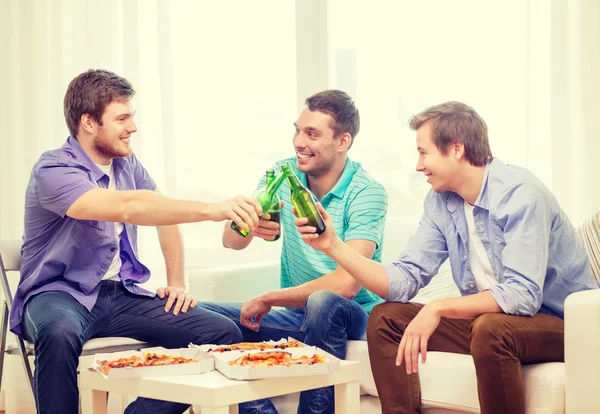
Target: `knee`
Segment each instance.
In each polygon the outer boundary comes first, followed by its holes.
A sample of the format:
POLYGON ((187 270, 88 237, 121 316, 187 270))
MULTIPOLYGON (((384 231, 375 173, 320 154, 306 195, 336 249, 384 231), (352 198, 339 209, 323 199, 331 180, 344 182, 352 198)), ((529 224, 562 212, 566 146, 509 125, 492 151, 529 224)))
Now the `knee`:
POLYGON ((324 320, 330 320, 336 317, 343 316, 345 309, 342 302, 349 300, 331 291, 322 290, 312 293, 308 298, 305 307, 307 325, 315 324, 322 324, 324 320))
POLYGON ((202 338, 198 338, 193 342, 196 343, 223 344, 230 344, 242 342, 242 333, 236 324, 230 319, 224 316, 218 319, 218 323, 214 324, 213 339, 206 338, 203 332, 202 338))
POLYGON ((377 305, 371 310, 367 325, 367 341, 371 342, 376 340, 382 336, 388 329, 390 325, 391 315, 392 313, 390 308, 395 305, 397 306, 397 303, 387 302, 389 303, 382 303, 377 305))
POLYGON ((476 363, 480 361, 488 359, 492 357, 496 357, 501 350, 510 347, 511 339, 510 329, 506 324, 506 315, 502 314, 484 314, 475 319, 470 328, 470 334, 469 338, 470 344, 470 352, 476 363))
POLYGON ((80 355, 82 350, 84 341, 83 337, 83 333, 80 326, 68 319, 58 319, 46 324, 42 327, 38 328, 35 339, 36 353, 42 353, 46 351, 51 351, 55 353, 80 355))

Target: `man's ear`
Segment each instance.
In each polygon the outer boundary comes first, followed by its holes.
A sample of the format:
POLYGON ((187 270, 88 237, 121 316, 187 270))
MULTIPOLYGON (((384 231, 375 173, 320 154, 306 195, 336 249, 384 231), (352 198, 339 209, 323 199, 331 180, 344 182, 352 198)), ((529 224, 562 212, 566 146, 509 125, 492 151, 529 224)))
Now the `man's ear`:
POLYGON ((338 139, 338 150, 341 151, 348 150, 352 143, 352 138, 348 132, 341 134, 338 139))
POLYGON ((459 141, 454 141, 451 148, 452 151, 452 155, 458 160, 464 158, 465 152, 465 148, 464 143, 458 142, 459 141))
POLYGON ((82 129, 91 134, 95 133, 98 126, 98 123, 88 114, 83 114, 81 117, 80 121, 80 125, 82 129))

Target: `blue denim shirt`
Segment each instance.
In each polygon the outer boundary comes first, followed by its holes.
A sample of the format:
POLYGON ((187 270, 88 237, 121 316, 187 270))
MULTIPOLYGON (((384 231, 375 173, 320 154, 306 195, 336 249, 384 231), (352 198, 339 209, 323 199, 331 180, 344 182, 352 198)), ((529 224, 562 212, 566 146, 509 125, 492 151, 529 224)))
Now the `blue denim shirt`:
MULTIPOLYGON (((91 189, 108 187, 108 176, 101 171, 87 155, 76 139, 70 136, 62 148, 44 153, 33 167, 25 197, 25 216, 20 283, 16 291, 10 319, 11 331, 18 335, 22 334, 21 323, 24 305, 31 296, 46 291, 62 291, 70 294, 89 310, 95 305, 100 286, 100 282, 113 260, 116 250, 115 223, 90 220, 77 220, 66 216, 66 212, 77 199, 91 189)), ((119 276, 124 286, 132 293, 150 296, 155 294, 137 286, 150 278, 150 270, 139 261, 137 250, 137 226, 125 223, 120 243, 122 264, 119 276)), ((155 190, 156 184, 133 154, 126 158, 113 159, 117 190, 155 190)))
MULTIPOLYGON (((486 167, 482 187, 473 211, 476 230, 486 251, 498 284, 488 289, 505 314, 530 316, 540 312, 564 318, 564 301, 570 293, 599 287, 593 276, 585 249, 577 238, 573 227, 551 192, 532 174, 526 169, 505 164, 494 158, 486 167)), ((389 279, 388 301, 407 302, 417 294, 418 290, 427 285, 445 260, 449 257, 454 280, 463 296, 479 293, 469 261, 469 238, 463 200, 458 194, 451 192, 436 193, 431 190, 424 201, 424 213, 418 229, 399 258, 386 267, 389 279)))

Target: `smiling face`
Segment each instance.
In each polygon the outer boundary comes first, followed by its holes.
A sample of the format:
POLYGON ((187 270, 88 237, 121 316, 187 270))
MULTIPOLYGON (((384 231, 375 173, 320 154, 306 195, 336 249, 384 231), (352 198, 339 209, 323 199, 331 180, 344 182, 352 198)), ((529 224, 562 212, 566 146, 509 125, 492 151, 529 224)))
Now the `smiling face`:
POLYGON ((301 113, 295 123, 295 133, 293 139, 293 144, 296 150, 297 168, 308 175, 316 178, 325 175, 331 170, 335 163, 339 150, 339 139, 334 136, 334 132, 330 125, 333 121, 331 116, 325 113, 318 111, 311 111, 306 107, 301 113))
POLYGON ((135 122, 133 121, 134 111, 130 101, 122 102, 114 101, 107 106, 102 116, 102 125, 98 125, 97 132, 92 141, 92 147, 95 152, 104 159, 110 159, 130 156, 132 152, 130 137, 137 129, 135 122))
POLYGON ((427 121, 417 129, 417 148, 419 155, 416 170, 425 174, 427 181, 435 192, 453 191, 454 183, 459 175, 460 161, 465 147, 457 143, 450 146, 446 155, 442 154, 434 143, 431 127, 433 121, 427 121))

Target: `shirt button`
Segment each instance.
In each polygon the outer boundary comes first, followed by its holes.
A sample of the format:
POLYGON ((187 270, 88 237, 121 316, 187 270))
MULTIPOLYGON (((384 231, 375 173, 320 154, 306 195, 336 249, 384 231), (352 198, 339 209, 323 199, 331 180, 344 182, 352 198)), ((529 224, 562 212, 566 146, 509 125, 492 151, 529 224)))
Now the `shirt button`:
POLYGON ((116 250, 116 246, 115 248, 114 246, 110 248, 111 253, 112 252, 115 252, 116 250))
POLYGON ((475 286, 474 284, 470 284, 469 286, 472 290, 475 286))

